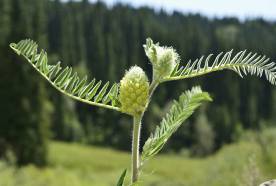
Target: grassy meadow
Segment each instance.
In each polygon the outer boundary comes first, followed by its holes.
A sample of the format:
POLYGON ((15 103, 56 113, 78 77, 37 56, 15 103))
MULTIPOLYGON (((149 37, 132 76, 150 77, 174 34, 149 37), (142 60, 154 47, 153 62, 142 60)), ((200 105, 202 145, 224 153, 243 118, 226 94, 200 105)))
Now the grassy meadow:
MULTIPOLYGON (((263 147, 249 137, 253 135, 249 135, 236 143, 225 146, 215 154, 206 158, 190 158, 184 155, 168 154, 161 155, 157 157, 152 161, 145 165, 146 166, 142 176, 144 180, 139 185, 154 186, 202 186, 206 185, 215 186, 249 186, 254 185, 268 179, 276 178, 276 159, 272 156, 276 154, 276 146, 275 142, 276 130, 267 130, 264 140, 268 146, 263 147), (263 148, 267 149, 263 155, 264 150, 263 148)), ((123 168, 128 168, 130 157, 128 153, 105 148, 57 142, 52 142, 50 146, 50 165, 46 168, 41 169, 34 166, 29 166, 17 169, 0 161, 0 186, 114 186, 123 168)))

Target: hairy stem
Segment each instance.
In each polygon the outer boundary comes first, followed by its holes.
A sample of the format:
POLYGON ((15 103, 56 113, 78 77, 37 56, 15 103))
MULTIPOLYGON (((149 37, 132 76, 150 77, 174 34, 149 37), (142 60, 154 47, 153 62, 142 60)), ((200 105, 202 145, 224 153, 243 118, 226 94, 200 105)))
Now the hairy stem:
POLYGON ((149 101, 150 99, 151 98, 153 93, 159 84, 157 81, 153 80, 153 82, 151 84, 149 91, 149 101))
POLYGON ((139 166, 140 164, 139 159, 140 157, 139 152, 140 134, 141 123, 142 115, 138 115, 140 116, 134 116, 133 119, 133 134, 132 139, 133 137, 132 146, 132 183, 134 183, 138 180, 139 174, 139 166))
MULTIPOLYGON (((141 122, 145 111, 139 115, 135 116, 133 116, 133 127, 132 146, 132 183, 135 183, 138 179, 139 175, 140 161, 140 154, 139 152, 140 138, 141 122)), ((152 97, 153 93, 159 84, 159 83, 160 82, 153 80, 150 87, 149 93, 149 97, 148 102, 146 107, 147 107, 150 101, 151 95, 152 97)))

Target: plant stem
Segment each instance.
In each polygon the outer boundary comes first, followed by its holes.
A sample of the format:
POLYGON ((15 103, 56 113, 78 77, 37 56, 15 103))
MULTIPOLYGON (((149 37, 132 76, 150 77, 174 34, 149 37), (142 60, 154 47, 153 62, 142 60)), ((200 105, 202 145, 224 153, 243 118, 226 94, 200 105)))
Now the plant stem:
POLYGON ((149 101, 150 99, 151 98, 153 93, 157 87, 159 83, 157 81, 153 80, 153 82, 151 84, 149 91, 149 101))
MULTIPOLYGON (((144 112, 139 115, 135 116, 133 116, 133 127, 132 146, 132 183, 135 183, 138 179, 139 175, 140 161, 140 153, 139 151, 140 139, 141 121, 143 117, 145 110, 144 111, 144 112)), ((148 101, 149 102, 152 95, 159 83, 159 82, 156 81, 154 79, 153 82, 151 84, 149 92, 149 97, 148 101)), ((146 106, 147 108, 148 104, 147 102, 147 106, 146 106)))
POLYGON ((138 180, 139 174, 139 168, 140 164, 139 159, 140 157, 139 152, 140 134, 141 123, 142 115, 138 115, 140 116, 134 116, 133 119, 133 134, 132 139, 133 137, 132 146, 132 183, 134 183, 138 180))

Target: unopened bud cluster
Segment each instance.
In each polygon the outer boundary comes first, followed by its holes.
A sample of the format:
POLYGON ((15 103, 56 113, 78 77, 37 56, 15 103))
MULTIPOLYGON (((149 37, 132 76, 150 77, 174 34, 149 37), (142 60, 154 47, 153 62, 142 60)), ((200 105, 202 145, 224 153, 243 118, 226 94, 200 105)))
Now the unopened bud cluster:
POLYGON ((161 80, 166 77, 167 77, 171 74, 177 63, 179 59, 179 56, 176 52, 172 47, 163 47, 158 45, 160 44, 154 44, 152 40, 151 39, 147 39, 146 45, 144 45, 144 47, 146 54, 153 66, 153 70, 155 78, 159 80, 161 80))
POLYGON ((132 115, 136 115, 139 114, 144 111, 146 105, 148 100, 149 92, 149 82, 147 77, 145 73, 141 68, 137 66, 132 66, 129 71, 127 71, 125 75, 120 82, 120 89, 119 100, 121 104, 121 111, 128 114, 132 115))

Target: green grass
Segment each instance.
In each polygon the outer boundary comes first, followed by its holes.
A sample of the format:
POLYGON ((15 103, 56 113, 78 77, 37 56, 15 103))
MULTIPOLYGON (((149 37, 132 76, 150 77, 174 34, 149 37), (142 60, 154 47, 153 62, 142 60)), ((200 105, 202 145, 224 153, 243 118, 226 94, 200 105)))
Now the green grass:
MULTIPOLYGON (((258 145, 249 140, 241 141, 241 142, 226 146, 214 155, 207 158, 199 159, 194 159, 179 155, 161 155, 146 164, 142 177, 143 181, 139 185, 160 186, 232 186, 241 185, 250 186, 250 180, 254 178, 258 181, 264 181, 268 179, 276 178, 276 160, 264 161, 264 158, 258 145), (253 159, 250 164, 249 158, 253 159)), ((50 146, 50 166, 42 169, 37 168, 32 165, 19 169, 7 165, 0 161, 0 186, 114 186, 124 168, 129 168, 130 157, 128 153, 108 149, 81 145, 56 142, 52 142, 50 146)), ((275 142, 270 153, 276 155, 275 142)))

